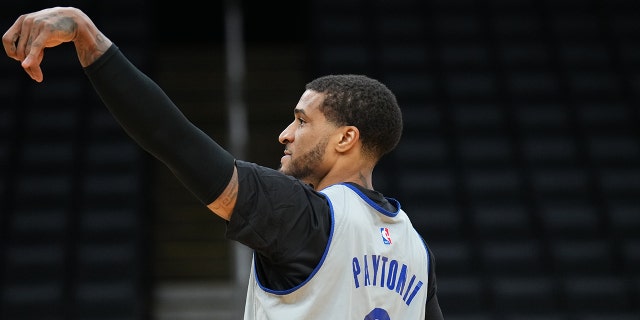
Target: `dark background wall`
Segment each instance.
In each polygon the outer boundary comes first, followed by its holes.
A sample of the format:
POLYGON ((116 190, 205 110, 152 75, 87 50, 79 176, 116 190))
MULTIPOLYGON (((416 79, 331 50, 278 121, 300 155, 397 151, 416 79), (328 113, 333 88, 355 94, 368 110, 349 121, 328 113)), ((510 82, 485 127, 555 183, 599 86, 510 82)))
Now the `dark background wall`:
MULTIPOLYGON (((397 95, 405 115, 405 136, 397 150, 381 162, 373 185, 389 196, 398 198, 436 254, 440 300, 447 319, 636 319, 640 311, 640 115, 640 13, 632 0, 598 1, 465 0, 445 1, 402 1, 316 1, 288 4, 257 2, 243 3, 247 71, 244 90, 250 128, 246 159, 275 168, 282 150, 275 139, 286 123, 306 81, 326 73, 364 73, 384 81, 397 95)), ((0 319, 40 319, 45 312, 50 319, 140 319, 152 317, 153 288, 162 281, 226 281, 232 276, 231 249, 223 239, 224 224, 201 207, 167 170, 133 145, 102 107, 83 75, 71 46, 46 51, 44 84, 30 82, 14 60, 0 58, 0 293, 0 319)), ((66 1, 85 10, 140 68, 156 79, 193 122, 226 146, 229 140, 225 107, 224 2, 205 9, 193 0, 163 5, 142 0, 99 2, 66 1)), ((19 14, 51 5, 44 0, 1 4, 0 29, 6 30, 19 14)))

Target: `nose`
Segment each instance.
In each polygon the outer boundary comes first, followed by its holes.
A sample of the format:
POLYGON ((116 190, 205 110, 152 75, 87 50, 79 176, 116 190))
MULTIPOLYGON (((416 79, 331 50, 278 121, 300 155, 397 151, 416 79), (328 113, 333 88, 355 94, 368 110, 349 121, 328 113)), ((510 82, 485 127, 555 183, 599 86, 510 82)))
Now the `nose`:
POLYGON ((281 133, 278 138, 278 139, 281 144, 285 144, 290 143, 293 141, 293 126, 295 122, 296 121, 294 121, 285 128, 281 133))

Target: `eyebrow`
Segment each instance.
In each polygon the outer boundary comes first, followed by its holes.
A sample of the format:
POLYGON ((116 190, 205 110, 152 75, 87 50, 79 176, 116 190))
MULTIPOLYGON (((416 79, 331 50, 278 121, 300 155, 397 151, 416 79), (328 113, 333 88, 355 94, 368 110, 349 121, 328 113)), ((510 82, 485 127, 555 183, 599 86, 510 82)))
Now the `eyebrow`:
POLYGON ((306 116, 306 112, 303 109, 297 108, 294 109, 294 114, 301 114, 306 116))

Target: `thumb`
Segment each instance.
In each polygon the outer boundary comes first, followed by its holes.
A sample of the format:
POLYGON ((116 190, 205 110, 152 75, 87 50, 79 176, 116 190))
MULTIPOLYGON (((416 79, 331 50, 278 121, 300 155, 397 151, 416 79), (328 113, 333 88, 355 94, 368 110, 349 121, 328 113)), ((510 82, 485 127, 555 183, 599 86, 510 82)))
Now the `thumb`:
POLYGON ((42 82, 43 78, 43 74, 40 65, 43 58, 44 53, 41 49, 36 51, 33 47, 32 49, 26 57, 21 63, 21 65, 27 74, 34 80, 38 82, 42 82))

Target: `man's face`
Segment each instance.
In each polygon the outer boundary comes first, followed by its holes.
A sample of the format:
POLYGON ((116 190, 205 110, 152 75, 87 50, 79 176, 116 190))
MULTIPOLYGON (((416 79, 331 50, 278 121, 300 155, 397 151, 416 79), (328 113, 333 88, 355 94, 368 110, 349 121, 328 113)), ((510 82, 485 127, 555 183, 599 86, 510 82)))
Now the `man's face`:
POLYGON ((327 121, 324 115, 319 109, 319 107, 323 101, 324 95, 315 91, 307 90, 302 95, 294 111, 294 121, 286 127, 279 137, 279 142, 285 145, 285 154, 281 159, 281 165, 279 170, 285 174, 292 176, 311 184, 317 183, 329 169, 325 163, 325 155, 331 134, 336 127, 327 121))

